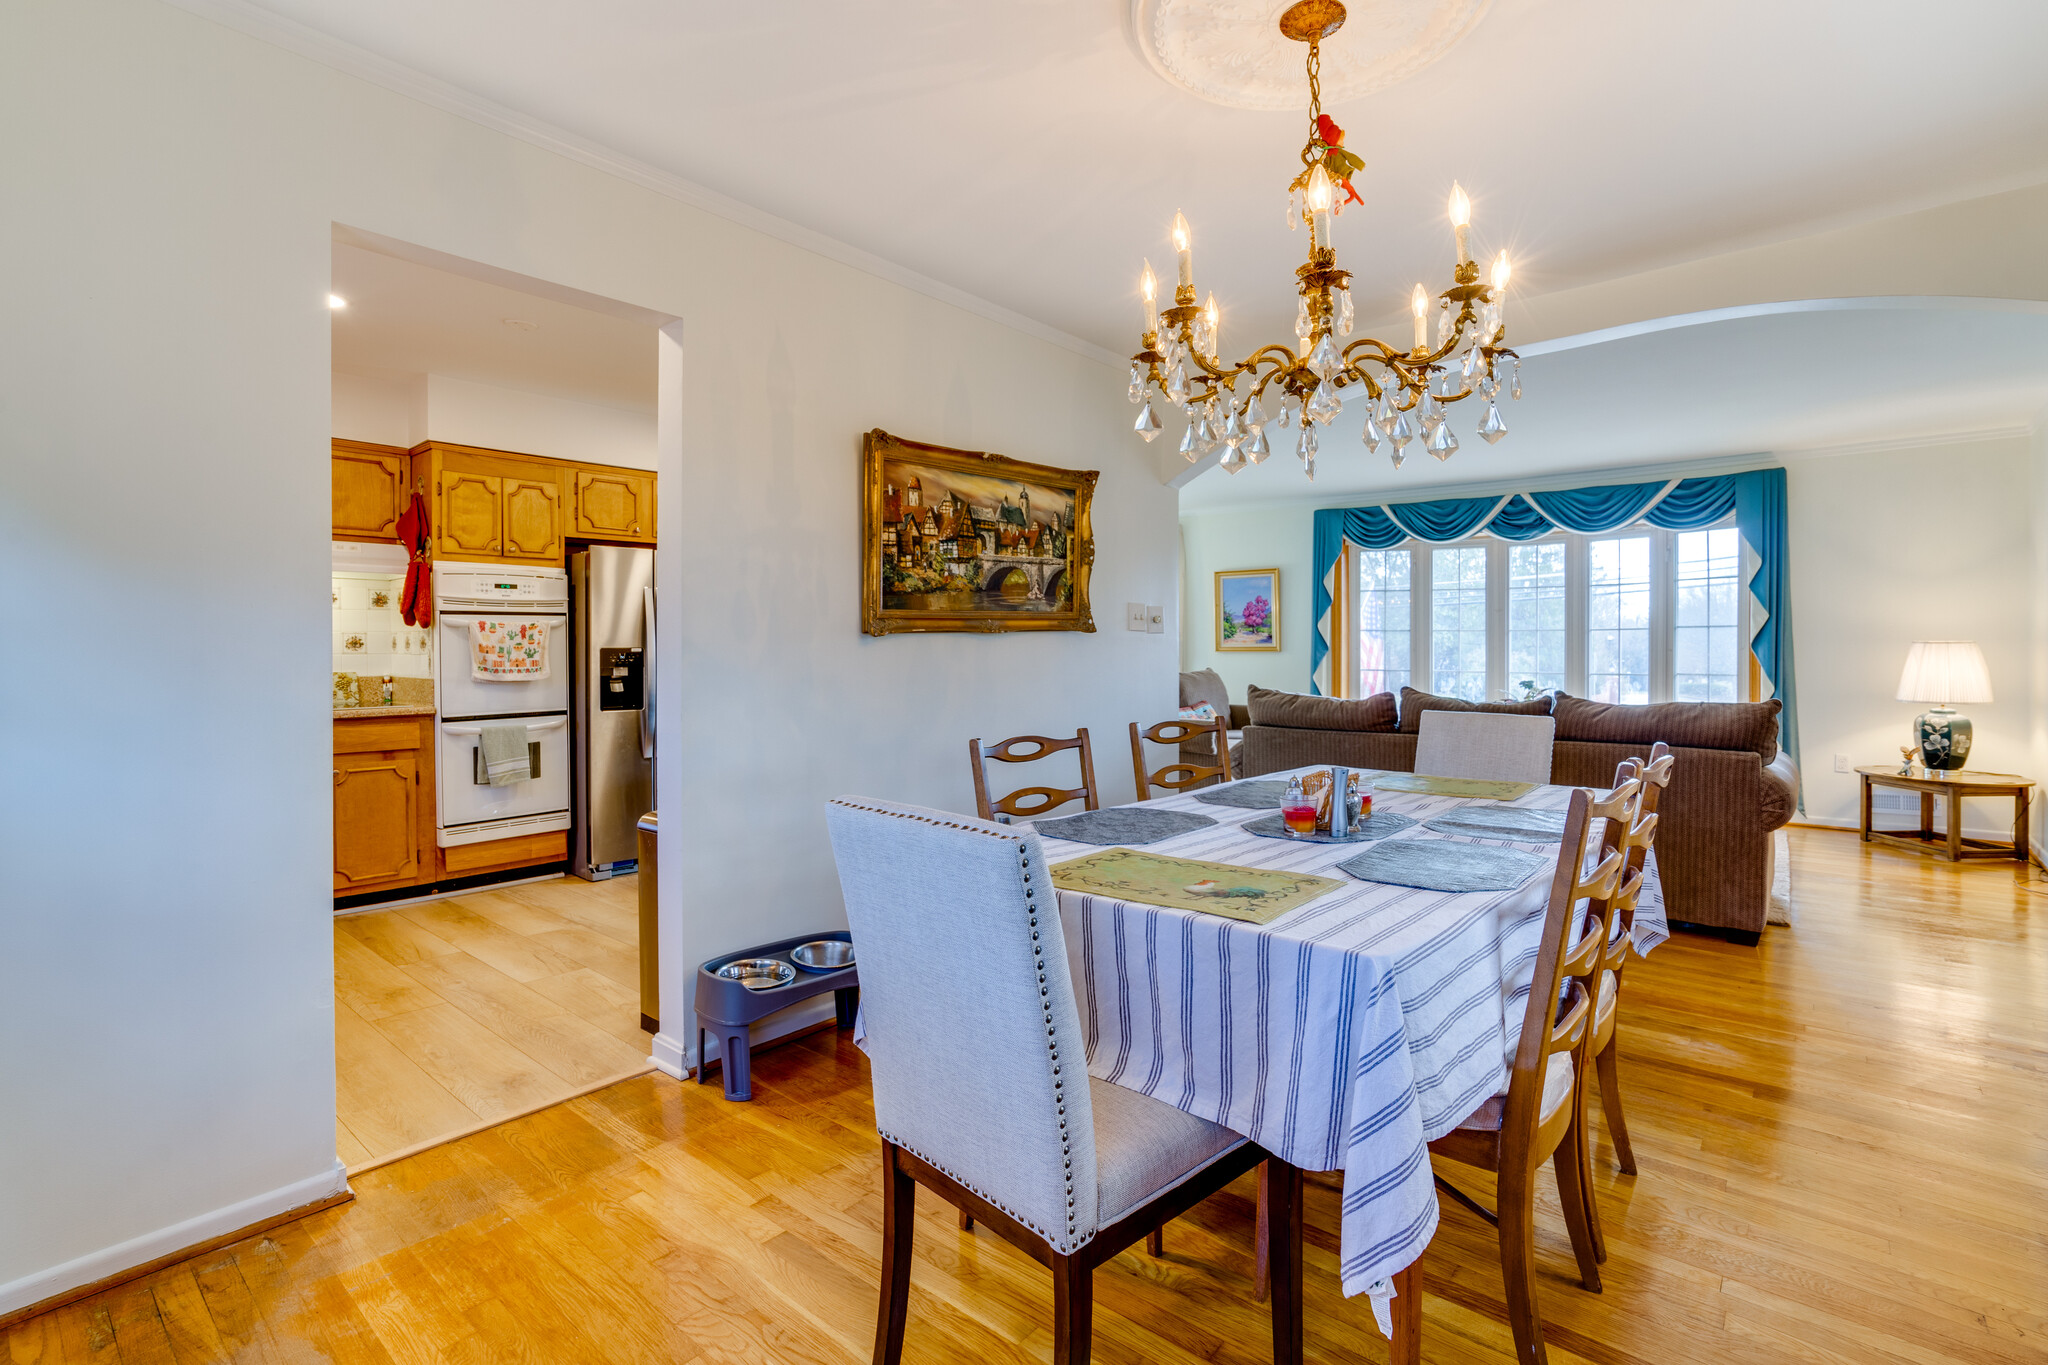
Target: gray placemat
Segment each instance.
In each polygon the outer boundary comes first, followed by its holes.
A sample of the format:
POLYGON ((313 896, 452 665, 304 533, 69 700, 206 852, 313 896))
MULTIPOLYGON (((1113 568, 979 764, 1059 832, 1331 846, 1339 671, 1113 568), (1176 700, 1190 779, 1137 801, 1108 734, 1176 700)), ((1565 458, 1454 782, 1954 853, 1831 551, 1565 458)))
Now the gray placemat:
POLYGON ((1254 809, 1275 809, 1282 804, 1288 783, 1283 780, 1243 780, 1222 786, 1198 790, 1194 794, 1197 799, 1208 804, 1254 809))
POLYGON ((1560 842, 1566 816, 1564 812, 1532 810, 1500 805, 1477 805, 1457 809, 1428 821, 1426 827, 1435 832, 1470 837, 1500 839, 1522 842, 1560 842))
POLYGON ((1406 840, 1376 845, 1338 864, 1340 869, 1361 880, 1424 889, 1457 892, 1504 890, 1516 887, 1548 865, 1548 860, 1530 853, 1440 840, 1406 840))
POLYGON ((1034 822, 1032 827, 1043 837, 1097 845, 1141 845, 1216 824, 1215 818, 1195 813, 1133 807, 1119 807, 1034 822))
POLYGON ((1250 820, 1240 827, 1244 832, 1262 837, 1289 839, 1299 842, 1326 843, 1363 843, 1385 838, 1414 826, 1416 821, 1409 817, 1387 811, 1376 811, 1370 818, 1356 825, 1353 835, 1340 839, 1326 833, 1299 835, 1287 832, 1283 815, 1276 814, 1250 820))

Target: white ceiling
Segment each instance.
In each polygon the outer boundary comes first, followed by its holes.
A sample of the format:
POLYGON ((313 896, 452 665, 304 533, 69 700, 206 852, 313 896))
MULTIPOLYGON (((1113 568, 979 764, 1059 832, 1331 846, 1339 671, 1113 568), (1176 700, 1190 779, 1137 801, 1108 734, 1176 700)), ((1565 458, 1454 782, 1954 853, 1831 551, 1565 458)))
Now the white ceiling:
POLYGON ((513 288, 339 242, 333 248, 332 290, 349 304, 331 314, 332 364, 337 369, 376 375, 438 374, 652 414, 657 398, 657 346, 654 322, 630 320, 513 288))
MULTIPOLYGON (((1165 225, 1179 208, 1194 222, 1198 284, 1219 293, 1232 335, 1285 331, 1300 243, 1284 226, 1283 195, 1304 134, 1302 116, 1216 107, 1166 83, 1136 54, 1124 31, 1129 0, 761 0, 748 4, 637 0, 570 6, 542 0, 256 0, 266 9, 1119 352, 1134 346, 1138 259, 1163 260, 1165 225)), ((1361 315, 1394 311, 1415 278, 1445 275, 1451 254, 1441 205, 1454 175, 1476 199, 1475 248, 1516 252, 1519 290, 1539 292, 1842 222, 2048 179, 2048 104, 2038 64, 2048 45, 2048 6, 2037 0, 1728 0, 1706 5, 1613 0, 1495 0, 1485 18, 1431 70, 1333 111, 1370 164, 1360 187, 1368 202, 1338 225, 1339 252, 1361 273, 1361 315)), ((1361 0, 1351 24, 1370 24, 1372 3, 1361 0)), ((1243 0, 1278 13, 1285 0, 1243 0)))
MULTIPOLYGON (((1529 479, 1715 457, 1795 452, 1802 447, 1852 445, 2025 427, 2048 407, 2048 305, 1993 311, 1987 305, 1853 302, 1851 306, 1702 322, 1532 355, 1522 365, 1524 398, 1500 403, 1509 433, 1491 448, 1474 434, 1484 408, 1477 396, 1453 406, 1452 425, 1461 447, 1443 463, 1411 443, 1403 469, 1393 470, 1386 446, 1370 454, 1362 444, 1363 407, 1352 402, 1320 443, 1315 483, 1307 483, 1293 451, 1294 430, 1263 464, 1231 475, 1211 470, 1181 490, 1182 510, 1197 511, 1310 497, 1326 504, 1432 496, 1446 485, 1529 479), (1964 367, 1931 358, 1969 356, 1964 367)), ((1179 439, 1177 419, 1157 442, 1179 439)))

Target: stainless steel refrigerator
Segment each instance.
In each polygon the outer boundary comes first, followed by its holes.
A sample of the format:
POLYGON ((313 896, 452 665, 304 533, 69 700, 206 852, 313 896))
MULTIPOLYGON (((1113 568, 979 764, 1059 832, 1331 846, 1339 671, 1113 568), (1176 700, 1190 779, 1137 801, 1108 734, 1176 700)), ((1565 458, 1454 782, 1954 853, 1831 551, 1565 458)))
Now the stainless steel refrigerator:
POLYGON ((656 637, 653 550, 592 545, 569 556, 573 646, 573 812, 570 854, 571 871, 593 881, 632 871, 637 863, 637 821, 654 808, 655 713, 653 656, 656 637))

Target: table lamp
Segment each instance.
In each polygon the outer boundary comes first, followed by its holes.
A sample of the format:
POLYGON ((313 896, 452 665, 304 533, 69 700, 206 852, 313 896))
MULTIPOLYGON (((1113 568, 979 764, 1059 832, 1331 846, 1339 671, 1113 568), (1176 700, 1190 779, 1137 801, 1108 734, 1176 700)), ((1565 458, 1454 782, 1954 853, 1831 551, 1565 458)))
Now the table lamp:
POLYGON ((1990 703, 1994 698, 1983 653, 1976 643, 1968 641, 1938 640, 1912 643, 1897 690, 1897 700, 1936 703, 1931 709, 1916 718, 1914 733, 1926 768, 1933 772, 1957 771, 1965 767, 1973 739, 1971 721, 1957 714, 1950 703, 1990 703))

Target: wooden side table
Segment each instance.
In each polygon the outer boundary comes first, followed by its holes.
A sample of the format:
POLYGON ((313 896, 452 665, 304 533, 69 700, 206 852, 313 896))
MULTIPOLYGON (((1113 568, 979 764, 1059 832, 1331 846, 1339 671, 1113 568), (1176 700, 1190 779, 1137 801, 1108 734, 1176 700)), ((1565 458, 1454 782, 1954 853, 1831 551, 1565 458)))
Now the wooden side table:
POLYGON ((2028 810, 2033 781, 2014 775, 1958 771, 1921 777, 1908 776, 1886 766, 1857 767, 1861 778, 1860 831, 1863 842, 1879 840, 1922 851, 1944 851, 1952 862, 1971 857, 2029 859, 2028 810), (2010 797, 2015 804, 2012 840, 1965 839, 1962 834, 1962 797, 2010 797), (1872 829, 1872 793, 1876 786, 1914 791, 1920 794, 1920 829, 1916 832, 1886 832, 1872 829), (1936 794, 1947 798, 1945 836, 1933 831, 1933 804, 1936 794))

